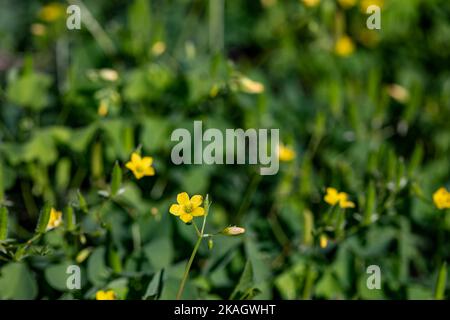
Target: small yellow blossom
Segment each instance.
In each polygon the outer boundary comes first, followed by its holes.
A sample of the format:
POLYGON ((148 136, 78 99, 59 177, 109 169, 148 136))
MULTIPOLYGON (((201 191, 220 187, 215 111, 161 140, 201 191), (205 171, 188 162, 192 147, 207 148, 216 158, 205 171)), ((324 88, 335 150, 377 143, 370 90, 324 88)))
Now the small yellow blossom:
POLYGON ((39 17, 43 20, 47 22, 52 22, 57 20, 63 17, 65 13, 64 7, 62 4, 54 2, 47 5, 42 8, 39 12, 39 17))
POLYGON ((384 4, 384 0, 362 0, 360 3, 360 7, 362 12, 365 13, 367 13, 367 8, 372 5, 378 6, 381 10, 383 8, 384 4))
POLYGON ((437 208, 440 209, 449 209, 450 207, 450 192, 448 192, 446 188, 442 187, 441 186, 433 195, 433 201, 437 208))
POLYGON ((354 6, 356 4, 357 0, 338 0, 339 3, 341 7, 345 8, 346 9, 350 8, 354 6))
POLYGON ((396 84, 391 84, 393 85, 388 86, 388 93, 391 97, 399 102, 404 103, 408 101, 410 96, 409 91, 404 87, 400 85, 396 84))
POLYGON ((302 0, 303 4, 308 7, 313 7, 317 6, 320 2, 320 0, 302 0))
POLYGON ((101 100, 98 109, 98 115, 102 116, 100 117, 105 117, 108 113, 108 105, 106 101, 105 100, 101 100))
POLYGON ((354 52, 355 48, 355 46, 351 38, 347 36, 342 36, 336 41, 335 48, 335 53, 340 56, 345 57, 350 55, 354 52))
POLYGON ((49 230, 53 229, 61 225, 62 221, 62 212, 60 211, 58 211, 53 208, 51 208, 49 220, 48 224, 46 229, 49 230))
POLYGON ((326 248, 328 244, 328 239, 326 235, 322 234, 320 237, 319 242, 321 248, 326 248))
POLYGON ((324 198, 325 202, 326 202, 332 206, 339 204, 340 207, 344 209, 347 208, 354 208, 355 204, 351 201, 348 200, 348 194, 344 192, 339 192, 334 188, 327 188, 327 193, 324 198))
POLYGON ((296 154, 294 150, 288 147, 281 144, 280 143, 278 151, 279 155, 279 160, 283 162, 287 162, 291 161, 295 158, 296 154))
POLYGON ((158 56, 165 52, 166 48, 166 44, 165 43, 161 41, 158 41, 154 43, 151 49, 153 55, 158 56))
POLYGON ((140 179, 145 176, 151 176, 155 175, 155 171, 153 167, 152 168, 153 158, 151 157, 142 157, 138 154, 135 152, 131 155, 131 159, 130 161, 126 163, 126 167, 131 170, 137 179, 140 179))
POLYGON ((203 201, 203 197, 199 195, 195 195, 190 198, 186 192, 183 192, 177 195, 177 203, 179 204, 174 204, 170 206, 169 212, 174 215, 179 217, 184 223, 188 223, 192 221, 193 217, 202 216, 205 214, 204 208, 200 207, 203 201))
POLYGON ((232 236, 239 235, 245 233, 245 228, 235 226, 231 226, 226 228, 222 231, 223 236, 224 235, 232 236))
POLYGON ((42 36, 46 34, 46 26, 43 24, 39 23, 35 23, 31 25, 30 30, 33 35, 38 36, 42 36))
POLYGON ((96 300, 116 300, 116 295, 114 291, 112 290, 105 291, 101 290, 96 292, 96 300))
POLYGON ((116 70, 108 68, 104 68, 99 70, 99 75, 102 80, 113 82, 118 80, 119 76, 118 72, 116 70))
POLYGON ((259 82, 249 79, 251 78, 244 77, 240 77, 239 80, 240 89, 244 92, 251 94, 258 94, 264 92, 265 88, 263 84, 259 82))

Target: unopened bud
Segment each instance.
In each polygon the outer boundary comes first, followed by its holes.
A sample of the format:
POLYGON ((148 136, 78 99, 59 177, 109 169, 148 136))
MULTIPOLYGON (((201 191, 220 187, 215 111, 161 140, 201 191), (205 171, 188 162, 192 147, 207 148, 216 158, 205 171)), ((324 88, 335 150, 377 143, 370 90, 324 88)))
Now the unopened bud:
POLYGON ((230 227, 225 228, 222 232, 223 235, 232 236, 239 235, 245 233, 245 229, 241 227, 234 226, 230 226, 230 227))
POLYGON ((208 242, 208 246, 209 250, 212 250, 214 243, 212 239, 209 239, 208 242))

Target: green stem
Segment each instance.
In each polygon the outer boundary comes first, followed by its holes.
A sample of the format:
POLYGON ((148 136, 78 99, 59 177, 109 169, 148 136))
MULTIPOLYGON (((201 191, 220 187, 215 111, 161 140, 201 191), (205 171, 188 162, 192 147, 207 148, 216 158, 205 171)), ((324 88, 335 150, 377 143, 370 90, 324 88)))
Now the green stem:
POLYGON ((202 227, 200 232, 198 235, 198 229, 194 222, 194 225, 197 231, 198 239, 191 254, 190 258, 186 267, 179 289, 177 293, 176 300, 178 300, 181 298, 184 288, 186 282, 188 277, 189 273, 191 267, 196 254, 203 239, 204 232, 206 224, 206 219, 209 212, 209 209, 210 203, 207 195, 205 203, 205 213, 203 219, 202 227))
POLYGON ((194 259, 199 247, 203 237, 199 237, 195 245, 187 265, 178 291, 177 293, 176 300, 178 300, 180 299, 184 289, 184 287, 188 277, 190 269, 194 259))

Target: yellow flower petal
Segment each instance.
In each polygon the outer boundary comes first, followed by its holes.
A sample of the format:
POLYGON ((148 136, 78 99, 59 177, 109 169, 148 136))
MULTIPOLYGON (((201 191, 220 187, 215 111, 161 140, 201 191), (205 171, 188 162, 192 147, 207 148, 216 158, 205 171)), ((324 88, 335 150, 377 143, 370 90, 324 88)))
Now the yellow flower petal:
POLYGON ((139 154, 135 152, 133 154, 132 152, 131 158, 131 162, 136 165, 136 164, 141 162, 141 158, 139 154))
POLYGON ((143 174, 144 172, 144 175, 148 176, 152 176, 155 175, 155 171, 153 167, 147 167, 149 168, 145 168, 143 174))
POLYGON ((341 36, 337 41, 335 45, 335 53, 340 56, 345 57, 351 55, 355 50, 355 46, 352 40, 349 36, 341 36))
POLYGON ((135 166, 133 162, 129 161, 130 162, 127 162, 125 166, 127 166, 125 167, 133 171, 135 170, 135 166))
POLYGON ((194 217, 190 214, 184 214, 180 216, 180 219, 185 223, 189 223, 193 218, 194 217))
POLYGON ((433 195, 433 201, 437 208, 440 209, 445 209, 450 208, 450 193, 444 187, 440 187, 433 195))
POLYGON ((180 205, 176 204, 174 204, 169 208, 169 212, 172 214, 176 215, 176 216, 180 215, 180 205))
POLYGON ((177 195, 177 200, 178 204, 185 205, 185 204, 189 204, 189 197, 187 193, 186 192, 182 192, 177 195))
POLYGON ((205 212, 204 209, 205 208, 199 207, 195 208, 191 213, 191 215, 195 217, 199 216, 203 216, 205 212))
POLYGON ((151 157, 143 157, 141 161, 141 163, 144 167, 148 167, 152 165, 153 161, 153 158, 151 157))
POLYGON ((96 300, 115 300, 116 298, 115 292, 112 290, 105 291, 99 290, 101 291, 97 291, 96 296, 96 300))
POLYGON ((338 192, 335 188, 327 188, 327 193, 324 198, 325 202, 333 206, 337 204, 339 202, 340 198, 338 192))
POLYGON ((195 196, 191 197, 190 201, 192 205, 194 208, 198 207, 202 204, 203 198, 201 195, 193 195, 195 196))

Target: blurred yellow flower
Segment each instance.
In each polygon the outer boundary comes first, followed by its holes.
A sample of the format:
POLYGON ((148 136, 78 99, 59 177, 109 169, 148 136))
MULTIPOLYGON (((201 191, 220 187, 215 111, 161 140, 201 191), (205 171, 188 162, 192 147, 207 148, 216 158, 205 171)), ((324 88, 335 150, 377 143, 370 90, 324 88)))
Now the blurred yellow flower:
POLYGON ((203 197, 200 195, 195 195, 190 198, 186 192, 183 192, 177 195, 177 203, 179 204, 174 204, 170 206, 169 212, 174 215, 179 217, 184 223, 188 223, 192 221, 193 217, 202 216, 205 214, 204 208, 200 207, 203 201, 203 197))
POLYGON ((445 187, 440 187, 433 195, 433 201, 437 208, 440 209, 449 209, 450 207, 450 194, 445 187))
POLYGON ((319 242, 321 248, 326 248, 328 244, 328 239, 326 235, 322 234, 320 237, 319 242))
POLYGON ((109 81, 113 82, 118 80, 119 76, 118 72, 116 70, 108 68, 104 68, 99 70, 99 75, 102 80, 109 81))
POLYGON ((361 0, 360 5, 361 10, 364 14, 365 13, 367 12, 367 8, 372 5, 378 6, 380 9, 383 8, 384 4, 384 0, 361 0))
POLYGON ((105 100, 101 100, 100 103, 98 110, 98 115, 103 116, 101 117, 105 117, 108 113, 108 106, 106 101, 105 100))
POLYGON ((240 77, 239 79, 239 83, 240 89, 244 92, 252 94, 258 94, 264 92, 265 87, 262 83, 249 79, 251 78, 244 77, 240 77))
POLYGON ((62 222, 62 212, 60 211, 58 211, 53 208, 51 208, 49 220, 46 230, 50 230, 59 226, 62 222))
POLYGON ((39 17, 43 20, 47 22, 52 22, 57 20, 64 16, 65 12, 64 6, 62 4, 54 2, 44 6, 39 12, 39 17))
POLYGON ((305 6, 310 7, 312 7, 317 6, 320 2, 320 0, 301 0, 305 6))
POLYGON ((105 291, 101 290, 96 292, 96 300, 116 300, 116 295, 114 291, 112 290, 105 291))
POLYGON ((39 23, 35 23, 31 25, 30 30, 33 35, 38 36, 42 36, 46 34, 46 26, 43 24, 39 23))
POLYGON ((355 46, 351 38, 347 36, 342 36, 336 41, 335 48, 335 53, 340 56, 345 57, 350 55, 354 52, 355 48, 355 46))
POLYGON ((338 0, 339 3, 341 7, 345 8, 346 9, 350 8, 354 6, 356 4, 357 0, 338 0))
POLYGON ((283 162, 287 162, 291 161, 295 158, 296 154, 294 150, 288 147, 281 144, 280 143, 278 151, 279 153, 279 160, 283 162))
POLYGON ((135 152, 131 155, 131 159, 130 161, 126 163, 126 167, 131 170, 137 179, 140 179, 145 176, 151 176, 155 175, 155 171, 153 167, 152 168, 153 158, 151 157, 145 157, 141 158, 141 156, 135 152))
POLYGON ((166 44, 165 43, 161 41, 158 41, 154 43, 151 49, 153 55, 158 56, 165 52, 166 48, 166 44))
POLYGON ((327 193, 324 198, 325 202, 326 202, 332 206, 339 204, 340 207, 344 209, 347 208, 354 208, 355 204, 351 201, 348 200, 348 194, 344 192, 339 192, 334 188, 327 188, 327 193))

